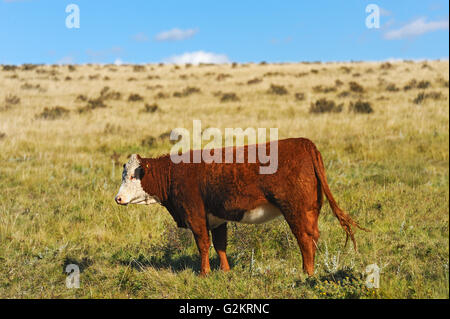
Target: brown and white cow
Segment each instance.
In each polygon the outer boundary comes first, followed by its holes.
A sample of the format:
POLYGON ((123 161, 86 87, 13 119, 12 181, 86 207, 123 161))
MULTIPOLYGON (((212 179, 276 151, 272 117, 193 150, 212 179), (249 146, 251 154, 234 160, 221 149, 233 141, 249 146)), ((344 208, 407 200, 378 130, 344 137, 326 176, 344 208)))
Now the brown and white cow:
MULTIPOLYGON (((170 155, 153 158, 142 158, 134 153, 124 167, 121 186, 115 200, 119 205, 159 203, 167 209, 179 227, 191 228, 201 256, 201 274, 206 274, 210 271, 209 258, 209 250, 210 244, 209 231, 211 231, 213 244, 219 256, 221 269, 225 271, 230 270, 226 255, 227 237, 227 222, 239 222, 251 224, 263 223, 281 215, 285 218, 297 240, 303 257, 303 269, 309 276, 314 274, 314 258, 319 236, 318 219, 323 200, 323 192, 327 198, 334 214, 356 247, 352 226, 363 229, 347 214, 339 208, 328 186, 321 154, 310 140, 302 138, 293 138, 278 141, 278 168, 274 174, 260 174, 259 169, 261 165, 258 161, 251 163, 246 155, 244 163, 204 163, 172 163, 170 155)), ((235 156, 237 150, 247 154, 249 146, 233 147, 235 156)), ((266 143, 266 150, 270 151, 270 143, 266 143)), ((190 151, 191 159, 193 155, 196 151, 190 151)))

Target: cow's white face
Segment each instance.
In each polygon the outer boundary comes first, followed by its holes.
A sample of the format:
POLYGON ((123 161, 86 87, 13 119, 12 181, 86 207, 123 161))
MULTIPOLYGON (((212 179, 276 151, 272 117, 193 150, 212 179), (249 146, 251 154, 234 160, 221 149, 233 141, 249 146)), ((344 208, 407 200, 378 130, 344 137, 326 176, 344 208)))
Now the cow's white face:
POLYGON ((121 205, 134 204, 150 204, 157 203, 160 201, 155 197, 151 196, 145 192, 141 185, 141 181, 144 175, 144 169, 141 167, 138 156, 139 155, 133 154, 128 162, 124 165, 124 169, 122 175, 122 183, 117 194, 115 198, 116 203, 121 205))

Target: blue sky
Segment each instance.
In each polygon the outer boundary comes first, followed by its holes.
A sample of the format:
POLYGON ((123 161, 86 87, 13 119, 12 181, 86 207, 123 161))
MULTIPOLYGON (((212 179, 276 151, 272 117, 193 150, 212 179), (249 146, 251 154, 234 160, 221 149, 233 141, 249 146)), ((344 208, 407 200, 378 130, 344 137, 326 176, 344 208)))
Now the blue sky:
POLYGON ((406 59, 436 59, 449 58, 449 10, 448 1, 433 0, 429 1, 365 1, 361 0, 305 1, 236 1, 232 0, 222 1, 156 1, 44 0, 0 0, 0 64, 45 63, 107 63, 202 62, 259 62, 332 61, 406 59), (68 29, 65 24, 68 14, 64 11, 70 3, 78 5, 80 12, 80 28, 68 29), (370 2, 380 7, 380 28, 367 28, 365 22, 368 15, 365 10, 370 2))

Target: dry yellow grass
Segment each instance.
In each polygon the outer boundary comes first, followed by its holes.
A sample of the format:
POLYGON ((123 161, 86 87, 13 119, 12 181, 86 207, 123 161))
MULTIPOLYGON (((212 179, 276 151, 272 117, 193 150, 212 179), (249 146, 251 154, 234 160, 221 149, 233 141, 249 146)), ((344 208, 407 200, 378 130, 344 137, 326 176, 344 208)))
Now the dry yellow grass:
POLYGON ((338 269, 352 269, 351 274, 362 274, 366 265, 374 262, 386 264, 381 286, 375 297, 448 297, 448 137, 449 121, 448 88, 448 61, 423 62, 369 63, 325 63, 175 66, 145 65, 145 71, 136 71, 133 65, 82 65, 71 72, 67 66, 39 66, 31 70, 0 70, 0 182, 1 186, 0 217, 0 296, 5 297, 225 297, 332 298, 373 296, 351 284, 338 284, 322 288, 322 283, 330 272, 326 265, 325 248, 336 255, 341 249, 342 233, 326 207, 323 211, 319 225, 322 232, 319 256, 317 262, 319 284, 308 283, 302 275, 284 270, 299 267, 301 257, 289 231, 281 220, 262 226, 239 226, 232 231, 230 254, 235 268, 229 275, 217 271, 203 281, 195 276, 195 247, 187 233, 176 232, 168 215, 161 207, 117 207, 112 201, 120 182, 121 166, 112 164, 115 157, 122 164, 130 153, 137 152, 144 156, 159 155, 170 151, 170 144, 159 136, 177 127, 192 128, 192 119, 201 119, 203 128, 276 127, 280 138, 303 136, 312 139, 324 155, 331 187, 341 205, 373 231, 369 234, 356 234, 361 248, 360 254, 347 253, 338 269), (70 259, 86 266, 82 276, 82 289, 76 290, 65 289, 63 267, 70 259), (105 107, 82 113, 77 112, 88 102, 76 100, 80 93, 90 99, 97 98, 105 86, 121 94, 121 98, 104 100, 105 107), (344 105, 342 113, 309 113, 311 104, 322 97, 344 105), (254 269, 249 274, 247 258, 253 248, 258 262, 273 266, 272 274, 254 275, 254 269), (369 101, 374 113, 358 114, 348 111, 350 101, 369 101), (51 109, 58 106, 67 109, 69 113, 53 120, 39 117, 45 108, 51 109), (171 241, 184 243, 169 251, 176 257, 156 257, 171 241), (403 90, 412 79, 430 82, 428 87, 403 90), (266 92, 272 84, 285 87, 289 94, 279 95, 266 92), (173 97, 174 92, 181 92, 189 86, 201 91, 185 97, 173 97), (219 92, 236 94, 238 101, 221 102, 219 92), (353 80, 364 88, 364 93, 351 92, 350 84, 353 80), (158 109, 151 113, 142 112, 145 104, 157 103, 158 109), (265 237, 267 233, 284 238, 288 245, 265 237), (156 143, 148 147, 141 142, 151 136, 156 138, 156 143), (140 94, 142 101, 128 102, 129 94, 140 94), (209 295, 214 284, 229 287, 209 295), (420 104, 414 102, 420 93, 430 94, 420 104), (332 90, 325 94, 314 88, 320 85, 332 90), (296 100, 295 93, 304 93, 304 100, 296 100), (279 265, 281 247, 288 252, 282 254, 283 264, 279 265), (247 82, 256 78, 263 80, 252 85, 247 82), (386 89, 393 83, 399 91, 386 89), (16 95, 21 101, 7 101, 16 95), (168 97, 157 98, 160 91, 168 97))

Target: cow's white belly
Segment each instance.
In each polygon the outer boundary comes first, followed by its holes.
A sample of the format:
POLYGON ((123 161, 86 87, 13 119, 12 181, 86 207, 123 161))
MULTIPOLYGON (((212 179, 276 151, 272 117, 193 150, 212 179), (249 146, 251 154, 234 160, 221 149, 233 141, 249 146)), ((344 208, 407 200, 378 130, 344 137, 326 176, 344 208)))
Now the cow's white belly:
MULTIPOLYGON (((271 204, 264 204, 259 206, 252 210, 245 212, 242 219, 238 222, 249 224, 261 224, 269 221, 281 215, 281 213, 279 209, 271 204)), ((215 228, 226 222, 227 220, 219 218, 213 215, 209 214, 207 216, 209 225, 211 229, 215 228)))
POLYGON ((271 204, 265 204, 260 206, 259 206, 252 210, 246 212, 240 222, 242 223, 251 224, 259 224, 267 222, 281 215, 281 213, 279 209, 271 204))

